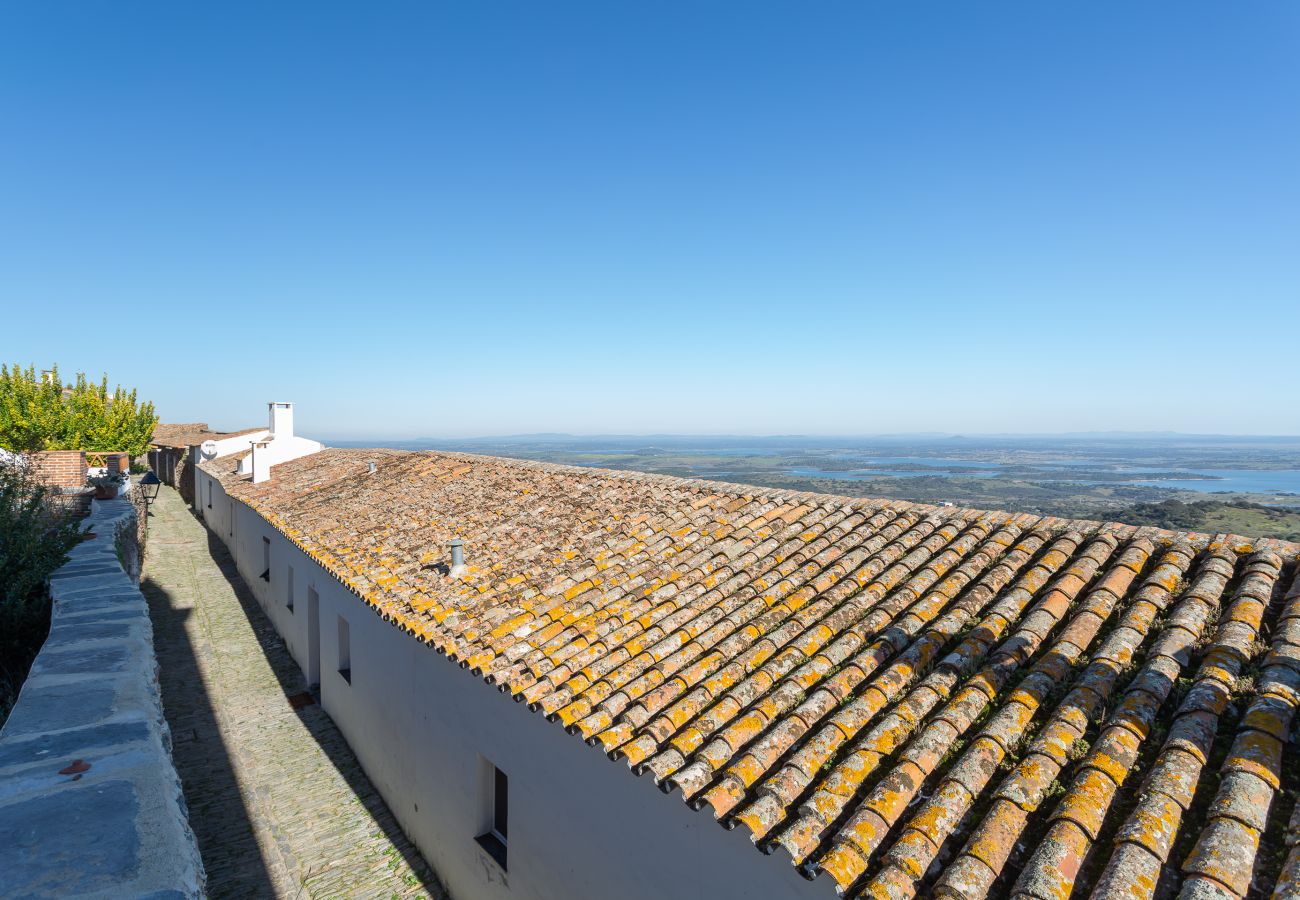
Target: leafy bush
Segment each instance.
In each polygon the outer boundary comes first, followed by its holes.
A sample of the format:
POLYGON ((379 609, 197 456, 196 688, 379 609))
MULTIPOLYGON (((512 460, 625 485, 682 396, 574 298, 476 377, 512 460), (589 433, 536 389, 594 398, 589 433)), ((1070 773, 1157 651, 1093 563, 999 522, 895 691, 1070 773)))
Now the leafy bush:
POLYGON ((1221 505, 1208 502, 1185 503, 1177 500, 1167 500, 1157 503, 1138 503, 1116 514, 1117 521, 1135 525, 1152 526, 1176 530, 1196 530, 1201 527, 1205 514, 1209 509, 1221 505))
POLYGON ((97 384, 90 383, 82 372, 70 386, 63 383, 56 368, 45 378, 39 378, 33 367, 0 365, 0 447, 18 452, 36 452, 44 450, 83 450, 95 452, 125 451, 134 457, 146 452, 158 418, 151 402, 139 403, 135 389, 128 392, 119 385, 110 394, 106 376, 97 384))
POLYGON ((47 636, 50 618, 50 600, 47 589, 47 578, 65 561, 67 552, 78 540, 79 524, 55 503, 47 488, 33 480, 21 459, 0 457, 0 724, 6 719, 33 660, 47 636))

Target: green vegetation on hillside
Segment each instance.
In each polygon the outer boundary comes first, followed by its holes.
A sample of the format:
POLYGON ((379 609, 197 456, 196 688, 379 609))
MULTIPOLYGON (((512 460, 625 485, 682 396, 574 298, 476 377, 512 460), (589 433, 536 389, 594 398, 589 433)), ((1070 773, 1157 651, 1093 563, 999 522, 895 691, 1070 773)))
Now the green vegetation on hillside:
POLYGON ((1210 532, 1227 532, 1250 537, 1273 537, 1293 541, 1300 541, 1300 509, 1271 507, 1250 503, 1227 503, 1215 501, 1184 502, 1177 500, 1167 500, 1159 503, 1139 503, 1116 512, 1113 517, 1115 521, 1137 525, 1148 525, 1176 530, 1210 532))

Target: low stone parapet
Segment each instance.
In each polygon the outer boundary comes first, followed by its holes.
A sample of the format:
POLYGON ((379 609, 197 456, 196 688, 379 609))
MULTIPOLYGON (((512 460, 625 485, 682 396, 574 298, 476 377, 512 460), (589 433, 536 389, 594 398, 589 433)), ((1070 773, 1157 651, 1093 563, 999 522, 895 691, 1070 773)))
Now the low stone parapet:
POLYGON ((53 613, 50 634, 0 735, 0 897, 201 897, 205 875, 171 754, 171 741, 160 698, 150 620, 145 599, 123 564, 135 569, 136 510, 128 500, 95 501, 86 523, 95 536, 74 548, 67 563, 52 576, 53 613))

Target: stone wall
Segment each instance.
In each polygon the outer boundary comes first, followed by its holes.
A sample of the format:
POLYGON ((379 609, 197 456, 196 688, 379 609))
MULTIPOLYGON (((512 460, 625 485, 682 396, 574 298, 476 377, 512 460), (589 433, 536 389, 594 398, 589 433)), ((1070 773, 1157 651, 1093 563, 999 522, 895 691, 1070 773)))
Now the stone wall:
MULTIPOLYGON (((130 530, 133 536, 136 565, 133 571, 128 568, 128 573, 135 581, 139 580, 144 562, 148 525, 148 503, 144 496, 144 492, 137 484, 133 484, 132 489, 126 494, 126 498, 133 506, 135 513, 135 521, 130 530)), ((119 528, 119 545, 127 530, 126 528, 119 528)))
POLYGON ((180 448, 163 447, 150 449, 148 453, 148 464, 164 483, 176 489, 188 505, 192 505, 194 500, 194 476, 195 462, 189 448, 180 448))
POLYGON ((201 897, 204 885, 203 868, 171 756, 171 740, 160 700, 149 613, 135 580, 138 575, 137 515, 130 499, 95 501, 86 524, 95 537, 76 546, 51 580, 53 610, 50 634, 0 735, 0 897, 201 897))
POLYGON ((176 479, 176 488, 187 505, 192 506, 195 500, 195 482, 196 454, 187 449, 180 458, 178 468, 178 475, 176 479))

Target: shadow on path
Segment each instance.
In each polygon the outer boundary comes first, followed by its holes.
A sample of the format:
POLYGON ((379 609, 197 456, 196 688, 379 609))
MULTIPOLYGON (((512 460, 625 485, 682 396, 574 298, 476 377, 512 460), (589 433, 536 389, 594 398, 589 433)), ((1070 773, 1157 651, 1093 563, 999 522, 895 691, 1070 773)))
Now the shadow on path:
POLYGON ((374 896, 447 897, 441 885, 400 827, 330 718, 310 694, 300 669, 239 574, 227 547, 194 516, 174 491, 170 491, 151 530, 143 588, 153 616, 165 711, 173 733, 175 759, 214 897, 374 896))
POLYGON ((208 893, 211 897, 276 897, 270 873, 264 863, 234 769, 234 762, 217 723, 217 715, 200 674, 196 651, 185 626, 195 611, 175 605, 170 594, 148 576, 140 584, 150 608, 164 709, 172 735, 173 760, 182 782, 191 826, 207 869, 208 893))

